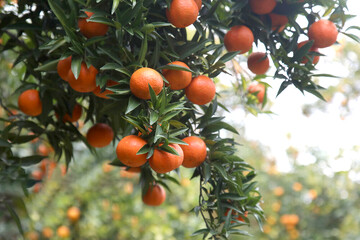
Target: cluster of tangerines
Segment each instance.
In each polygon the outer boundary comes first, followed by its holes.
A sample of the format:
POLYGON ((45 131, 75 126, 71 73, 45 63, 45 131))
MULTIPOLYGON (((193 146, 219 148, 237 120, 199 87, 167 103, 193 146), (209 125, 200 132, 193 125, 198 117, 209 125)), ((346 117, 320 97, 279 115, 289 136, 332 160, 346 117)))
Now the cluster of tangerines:
MULTIPOLYGON (((79 220, 81 216, 81 212, 79 208, 75 206, 71 206, 73 207, 69 207, 66 213, 68 219, 72 225, 75 225, 79 220)), ((65 225, 60 225, 56 230, 56 234, 59 238, 63 238, 63 239, 71 237, 70 236, 71 232, 69 227, 65 225)), ((42 230, 42 236, 46 239, 52 239, 54 236, 54 232, 52 228, 48 227, 44 227, 42 230)), ((27 234, 27 238, 31 240, 37 240, 39 239, 39 235, 37 232, 33 231, 27 234)))

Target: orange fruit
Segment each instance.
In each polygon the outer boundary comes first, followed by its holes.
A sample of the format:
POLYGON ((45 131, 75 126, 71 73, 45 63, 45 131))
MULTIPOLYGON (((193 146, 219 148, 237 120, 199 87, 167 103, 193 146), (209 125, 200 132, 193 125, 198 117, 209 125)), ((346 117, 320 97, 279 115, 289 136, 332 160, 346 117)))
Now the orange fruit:
POLYGON ((142 199, 145 204, 151 206, 158 206, 162 204, 165 201, 166 197, 166 193, 163 187, 157 184, 149 186, 149 187, 147 191, 143 196, 142 199))
POLYGON ((331 21, 323 19, 313 23, 309 28, 308 32, 308 36, 310 40, 314 40, 314 44, 313 47, 318 48, 324 48, 328 47, 332 45, 336 42, 338 33, 338 31, 335 24, 331 21))
POLYGON ((253 83, 255 84, 250 84, 249 89, 248 87, 248 91, 250 94, 254 94, 256 95, 259 102, 260 103, 262 103, 264 98, 265 92, 265 86, 263 84, 257 83, 253 83))
POLYGON ((96 87, 96 76, 98 72, 98 70, 94 67, 91 65, 88 69, 85 62, 81 62, 81 68, 80 73, 78 79, 76 79, 72 71, 70 70, 68 74, 67 79, 70 85, 75 91, 82 92, 92 92, 96 87))
MULTIPOLYGON (((164 69, 163 71, 163 75, 169 83, 171 89, 174 90, 180 90, 185 88, 190 84, 192 77, 192 73, 190 72, 185 71, 168 69, 164 69)), ((170 63, 167 65, 177 65, 190 69, 185 63, 179 61, 175 61, 175 62, 170 63)))
POLYGON ((156 95, 158 95, 161 91, 163 87, 163 80, 161 75, 155 70, 151 68, 140 68, 133 73, 130 79, 130 89, 133 94, 137 97, 141 99, 150 99, 150 93, 148 85, 150 84, 156 95))
POLYGON ((138 136, 134 135, 130 135, 121 139, 117 146, 116 151, 117 157, 121 162, 127 166, 132 167, 139 167, 146 163, 147 159, 146 158, 147 154, 143 154, 137 155, 137 152, 147 143, 145 140, 138 136))
POLYGON ((187 88, 185 90, 186 95, 189 100, 193 103, 195 104, 202 105, 206 104, 212 101, 215 96, 216 92, 215 85, 213 81, 209 78, 207 76, 201 75, 200 76, 193 78, 191 82, 187 88))
POLYGON ((172 0, 171 4, 170 5, 170 9, 166 9, 166 14, 168 21, 176 27, 179 28, 184 28, 194 23, 196 20, 198 16, 199 12, 199 8, 197 4, 194 0, 172 0))
POLYGON ((267 14, 271 12, 275 8, 276 4, 276 0, 249 0, 249 4, 252 11, 253 12, 260 15, 267 14))
POLYGON ((52 147, 49 146, 42 143, 42 144, 39 145, 37 151, 40 155, 44 156, 48 156, 50 153, 54 151, 52 147))
POLYGON ((61 238, 68 238, 70 235, 70 229, 66 226, 63 225, 61 226, 57 229, 57 235, 61 238))
POLYGON ((71 222, 75 222, 79 220, 81 213, 80 209, 74 206, 70 207, 67 211, 67 217, 71 222))
POLYGON ((21 93, 18 99, 18 105, 21 111, 27 115, 32 116, 37 116, 41 114, 42 112, 42 103, 38 90, 33 89, 29 89, 21 93))
POLYGON ((284 188, 280 186, 276 187, 273 191, 274 195, 277 196, 282 196, 284 193, 284 188))
MULTIPOLYGON (((110 90, 104 89, 106 90, 102 92, 100 86, 97 86, 93 92, 95 95, 101 98, 107 99, 110 98, 106 95, 110 94, 113 94, 114 92, 110 90)), ((106 87, 110 87, 118 84, 117 82, 112 80, 108 80, 106 84, 106 87)))
POLYGON ((271 24, 272 28, 273 31, 282 32, 284 30, 285 26, 288 22, 288 18, 287 16, 273 13, 270 13, 269 16, 271 20, 271 24))
POLYGON ((178 144, 169 144, 169 147, 171 147, 175 150, 176 150, 179 155, 180 156, 163 151, 164 150, 155 149, 153 155, 149 160, 149 163, 151 167, 155 172, 160 173, 166 173, 171 171, 179 167, 182 163, 184 159, 184 156, 183 152, 181 148, 178 144))
POLYGON ((34 170, 31 174, 33 179, 37 180, 41 180, 42 179, 44 174, 43 173, 41 170, 34 170))
POLYGON ((53 230, 49 227, 44 227, 42 230, 42 236, 43 234, 44 238, 48 238, 48 239, 52 238, 53 234, 53 230))
POLYGON ((202 4, 202 0, 194 0, 196 4, 198 7, 199 11, 200 11, 202 4))
POLYGON ((249 51, 252 47, 252 43, 254 42, 254 36, 252 31, 247 27, 243 25, 236 25, 238 26, 234 26, 225 34, 224 39, 224 44, 228 52, 236 51, 240 51, 240 54, 242 54, 249 51))
POLYGON ((39 234, 37 232, 33 231, 29 232, 26 234, 26 239, 31 240, 38 240, 39 238, 39 234))
POLYGON ((181 149, 183 150, 184 158, 182 165, 187 168, 192 168, 196 167, 200 165, 205 161, 207 154, 206 145, 204 141, 200 138, 196 136, 190 136, 183 139, 181 139, 189 145, 180 145, 181 149))
POLYGON ((70 115, 66 113, 63 117, 63 122, 75 122, 79 120, 81 116, 82 112, 82 108, 81 105, 77 104, 75 104, 74 108, 73 108, 71 116, 70 115))
POLYGON ((298 191, 297 192, 301 191, 303 187, 301 183, 297 182, 295 182, 292 187, 294 191, 298 191))
POLYGON ((114 137, 114 133, 111 127, 108 125, 104 123, 97 123, 90 128, 87 133, 86 138, 88 142, 91 146, 99 148, 104 147, 110 144, 114 137))
MULTIPOLYGON (((318 55, 314 56, 309 56, 314 58, 312 62, 314 65, 318 63, 320 59, 320 56, 316 56, 318 55)), ((305 40, 307 41, 303 41, 299 43, 298 42, 297 48, 299 49, 304 46, 308 41, 309 43, 309 40, 305 40)), ((312 46, 309 51, 310 52, 319 52, 318 49, 313 46, 312 46)), ((305 57, 304 56, 301 62, 301 63, 305 63, 304 64, 308 62, 308 59, 305 57)))
POLYGON ((59 61, 57 65, 57 72, 60 77, 64 80, 67 81, 68 72, 71 70, 71 66, 72 56, 70 56, 66 58, 59 61))
POLYGON ((85 14, 89 17, 85 18, 80 18, 78 21, 78 26, 80 30, 80 31, 85 37, 90 38, 98 36, 103 36, 107 33, 108 29, 109 26, 105 24, 96 22, 87 22, 86 20, 90 18, 94 13, 92 12, 85 11, 85 14))
POLYGON ((265 53, 259 52, 254 52, 248 57, 247 64, 248 68, 254 73, 258 75, 265 74, 269 68, 269 59, 265 53))
POLYGON ((42 187, 42 183, 39 182, 35 184, 34 183, 33 190, 34 193, 38 193, 41 189, 42 187))

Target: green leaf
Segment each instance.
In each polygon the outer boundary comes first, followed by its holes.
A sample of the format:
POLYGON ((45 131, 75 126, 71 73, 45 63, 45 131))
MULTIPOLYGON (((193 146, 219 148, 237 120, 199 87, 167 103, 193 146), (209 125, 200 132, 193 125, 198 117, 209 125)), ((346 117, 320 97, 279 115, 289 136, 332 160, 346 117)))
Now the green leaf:
POLYGON ((49 62, 48 62, 34 69, 36 71, 47 72, 51 71, 55 71, 57 68, 58 60, 54 60, 49 62))
POLYGON ((151 83, 148 83, 148 87, 150 95, 151 101, 154 107, 155 106, 157 105, 157 99, 156 94, 150 84, 151 83))
POLYGON ((82 58, 79 56, 74 56, 72 57, 71 66, 71 71, 73 72, 75 79, 78 79, 81 69, 82 58))
POLYGON ((238 201, 245 200, 249 197, 243 196, 239 196, 238 194, 232 193, 225 193, 220 195, 220 199, 226 200, 230 199, 228 200, 238 201))
POLYGON ((164 65, 158 68, 159 70, 166 69, 176 70, 185 71, 193 73, 195 72, 190 69, 186 67, 174 64, 170 64, 168 65, 164 65))
POLYGON ((216 162, 214 163, 212 163, 212 167, 213 165, 220 174, 226 181, 229 181, 228 175, 226 171, 222 165, 220 163, 216 162))
POLYGON ((202 234, 207 234, 211 231, 209 229, 205 228, 203 229, 198 230, 191 234, 191 236, 196 236, 202 234))
POLYGON ((47 157, 47 156, 34 155, 32 156, 25 157, 19 158, 12 158, 15 160, 19 161, 22 166, 30 166, 38 163, 47 157))
POLYGON ((118 7, 118 6, 120 2, 120 0, 113 0, 112 11, 111 9, 111 14, 115 14, 114 13, 118 7))
POLYGON ((145 34, 145 36, 142 42, 140 50, 139 55, 138 61, 140 65, 142 64, 145 59, 146 54, 148 50, 148 45, 147 34, 145 34))
POLYGON ((13 208, 9 203, 5 202, 6 207, 14 220, 15 221, 19 231, 22 234, 20 235, 24 235, 23 229, 21 223, 20 219, 17 214, 13 208))
POLYGON ((138 107, 141 103, 141 101, 137 98, 132 95, 131 95, 129 99, 129 100, 125 114, 128 114, 129 113, 138 107))
POLYGON ((146 144, 135 154, 138 155, 145 154, 149 152, 150 150, 150 146, 147 144, 146 144))
POLYGON ((150 113, 150 125, 152 125, 157 121, 159 117, 158 113, 154 110, 153 109, 150 113))
POLYGON ((233 52, 229 52, 223 55, 218 61, 221 62, 225 63, 226 62, 232 59, 240 53, 240 51, 237 51, 233 52))
POLYGON ((177 144, 182 145, 187 145, 189 144, 177 138, 175 138, 169 137, 168 139, 169 143, 177 144))
POLYGON ((170 153, 174 155, 180 156, 179 154, 174 148, 167 145, 163 145, 159 147, 160 149, 166 152, 170 153))

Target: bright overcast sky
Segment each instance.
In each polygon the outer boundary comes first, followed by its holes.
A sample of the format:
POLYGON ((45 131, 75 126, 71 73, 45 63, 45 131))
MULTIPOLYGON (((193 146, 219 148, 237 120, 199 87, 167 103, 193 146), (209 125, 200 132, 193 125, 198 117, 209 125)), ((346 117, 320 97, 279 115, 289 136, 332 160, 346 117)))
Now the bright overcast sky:
MULTIPOLYGON (((352 151, 352 147, 360 145, 360 101, 356 101, 358 108, 353 108, 350 116, 343 120, 340 117, 340 112, 337 106, 343 100, 335 98, 328 108, 325 112, 317 111, 309 117, 302 115, 302 105, 314 103, 317 99, 310 94, 302 95, 298 90, 293 87, 286 89, 277 99, 275 97, 280 85, 281 81, 269 78, 265 80, 274 87, 268 90, 268 95, 271 101, 274 103, 270 110, 277 114, 275 115, 269 115, 263 114, 256 117, 249 114, 245 117, 242 112, 233 112, 227 116, 234 122, 239 122, 239 119, 243 119, 241 123, 245 128, 245 134, 247 139, 258 141, 271 149, 267 154, 267 158, 276 159, 280 171, 286 171, 290 170, 289 158, 286 153, 286 149, 291 146, 299 150, 300 154, 297 160, 299 163, 308 164, 314 162, 314 157, 305 151, 311 147, 318 147, 325 152, 330 161, 330 167, 323 169, 326 173, 330 174, 334 171, 349 170, 353 161, 359 161, 358 153, 352 151), (346 150, 341 158, 336 158, 339 154, 340 149, 346 150), (291 136, 290 140, 288 137, 289 133, 291 136)), ((344 75, 339 64, 334 64, 332 59, 335 55, 334 48, 329 48, 320 50, 327 57, 322 57, 317 67, 322 73, 331 73, 339 76, 344 75)), ((356 0, 349 0, 348 5, 350 10, 350 14, 360 15, 360 1, 356 0)), ((321 84, 328 86, 342 80, 325 78, 321 80, 321 84)), ((358 17, 352 21, 352 25, 359 25, 360 18, 358 17)), ((360 176, 352 173, 351 177, 360 181, 360 176)), ((345 37, 339 34, 338 40, 345 37)))

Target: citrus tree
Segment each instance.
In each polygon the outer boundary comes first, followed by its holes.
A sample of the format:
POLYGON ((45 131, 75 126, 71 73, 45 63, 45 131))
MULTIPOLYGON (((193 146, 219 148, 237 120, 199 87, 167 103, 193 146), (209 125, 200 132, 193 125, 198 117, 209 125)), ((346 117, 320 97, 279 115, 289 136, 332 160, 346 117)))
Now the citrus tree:
MULTIPOLYGON (((266 89, 269 85, 260 80, 265 77, 271 59, 276 69, 274 78, 283 81, 278 94, 291 85, 322 98, 319 87, 312 78, 329 75, 315 73, 315 65, 319 58, 318 48, 329 47, 336 42, 337 36, 350 16, 346 14, 346 1, 296 1, 254 0, 233 2, 229 0, 211 1, 175 0, 171 1, 65 0, 31 1, 7 1, 1 12, 1 53, 13 52, 17 55, 12 67, 22 65, 22 73, 17 80, 17 89, 12 93, 3 92, 1 104, 10 117, 2 119, 6 126, 1 132, 0 147, 1 152, 0 175, 3 182, 11 189, 18 187, 26 193, 39 179, 29 178, 25 167, 41 163, 52 150, 58 161, 64 161, 67 169, 72 167, 74 149, 80 141, 95 155, 97 148, 103 148, 113 142, 117 146, 112 148, 114 158, 112 165, 140 172, 140 182, 143 203, 152 206, 160 206, 166 200, 166 191, 171 192, 168 182, 179 182, 169 173, 183 167, 193 169, 193 178, 200 178, 198 205, 191 210, 203 219, 206 227, 193 233, 216 239, 227 239, 231 234, 248 235, 241 227, 250 224, 250 219, 255 219, 261 225, 264 214, 259 204, 261 196, 254 178, 256 174, 254 169, 244 160, 235 154, 236 142, 230 137, 222 137, 222 131, 228 131, 237 134, 236 129, 225 121, 217 110, 227 111, 216 91, 216 83, 229 74, 225 64, 231 60, 234 65, 245 54, 249 53, 248 68, 257 76, 249 79, 236 69, 238 81, 235 87, 247 91, 241 91, 242 104, 254 113, 259 112, 266 103, 266 89), (31 155, 16 151, 18 145, 40 139, 50 146, 45 154, 31 155), (80 120, 91 126, 85 135, 80 132, 80 120), (254 45, 265 47, 266 51, 251 53, 254 45), (307 42, 299 43, 301 36, 307 36, 307 42), (299 24, 298 19, 304 16, 306 24, 299 24), (17 102, 12 100, 10 96, 17 96, 17 102)), ((1 203, 16 220, 11 191, 7 192, 1 203)), ((350 37, 357 40, 355 35, 344 33, 350 37)))

